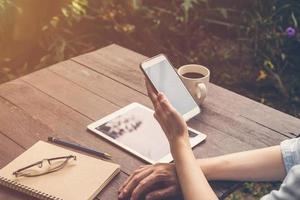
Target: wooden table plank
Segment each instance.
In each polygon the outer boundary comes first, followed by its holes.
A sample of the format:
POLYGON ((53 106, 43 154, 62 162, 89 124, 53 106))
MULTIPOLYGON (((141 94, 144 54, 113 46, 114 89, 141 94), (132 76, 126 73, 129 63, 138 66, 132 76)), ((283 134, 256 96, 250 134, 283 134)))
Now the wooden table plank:
MULTIPOLYGON (((203 110, 201 114, 197 117, 202 122, 207 123, 212 126, 221 131, 227 131, 228 135, 232 134, 236 137, 245 141, 249 141, 255 144, 253 148, 263 147, 278 144, 282 140, 287 138, 283 136, 278 136, 278 132, 255 123, 252 121, 244 117, 239 113, 234 111, 229 111, 229 109, 224 110, 222 106, 217 107, 214 103, 214 99, 218 98, 208 98, 204 105, 202 106, 203 110), (251 138, 255 138, 255 140, 251 140, 251 138), (211 111, 213 109, 216 111, 211 111)), ((125 77, 124 77, 128 68, 135 72, 135 77, 141 77, 135 80, 142 80, 143 75, 137 67, 138 59, 136 59, 128 64, 129 54, 136 58, 145 59, 145 57, 114 45, 111 45, 98 51, 74 58, 78 62, 83 63, 88 67, 99 72, 112 77, 120 82, 124 82, 127 80, 133 80, 125 77), (118 56, 118 61, 117 63, 119 66, 117 70, 120 71, 120 78, 116 73, 116 71, 110 72, 116 68, 112 57, 109 57, 108 52, 111 51, 115 52, 117 49, 121 56, 118 56), (134 63, 136 66, 129 65, 134 63)), ((144 94, 145 94, 144 83, 129 82, 127 81, 128 87, 134 88, 144 94)), ((61 74, 66 73, 65 70, 61 69, 61 74)), ((219 104, 223 105, 224 103, 219 102, 219 104)), ((78 81, 73 79, 71 80, 76 82, 78 81)), ((109 99, 110 101, 114 101, 113 99, 109 99)), ((267 108, 266 106, 259 104, 260 105, 267 108)), ((96 93, 100 94, 101 91, 96 93)), ((88 80, 84 81, 88 83, 88 80)), ((228 95, 232 97, 232 94, 228 95)), ((88 86, 83 86, 87 88, 88 86)))
MULTIPOLYGON (((194 148, 194 152, 196 156, 201 157, 214 156, 234 152, 269 146, 279 144, 279 142, 292 135, 286 134, 286 130, 281 126, 280 132, 270 128, 272 122, 268 119, 263 118, 260 123, 256 122, 252 119, 247 117, 244 112, 239 112, 238 106, 231 108, 230 104, 224 104, 225 99, 221 100, 224 102, 218 102, 217 107, 214 100, 218 97, 218 93, 221 93, 228 98, 234 97, 236 102, 244 98, 234 93, 224 90, 224 92, 214 85, 210 83, 209 88, 209 92, 215 94, 214 98, 208 98, 203 106, 203 110, 200 116, 190 122, 189 125, 208 134, 208 140, 198 148, 194 148), (219 150, 222 149, 222 154, 219 150)), ((116 45, 111 45, 98 51, 71 59, 101 74, 119 82, 133 89, 142 94, 146 94, 143 80, 143 76, 137 66, 145 57, 123 48, 116 45), (113 56, 108 52, 118 52, 119 56, 116 62, 113 56), (128 75, 128 70, 131 73, 128 75)), ((267 108, 267 112, 271 115, 281 117, 282 113, 275 110, 269 109, 265 106, 260 104, 261 109, 267 108)), ((256 106, 256 102, 247 99, 247 104, 238 105, 245 109, 245 105, 256 106)), ((296 123, 296 128, 299 124, 299 121, 291 117, 296 123)), ((79 80, 75 80, 71 77, 67 77, 77 83, 79 80)), ((64 70, 61 68, 59 73, 62 75, 64 70)), ((85 85, 84 87, 93 90, 90 86, 85 85)), ((237 105, 234 101, 232 105, 237 105)), ((257 117, 252 116, 252 118, 257 119, 257 117)), ((83 85, 81 80, 79 84, 83 85)))
MULTIPOLYGON (((146 95, 143 76, 138 67, 139 63, 147 57, 116 45, 111 45, 97 51, 80 56, 68 61, 63 62, 0 86, 0 108, 4 114, 0 115, 0 135, 7 139, 6 135, 10 137, 15 143, 27 148, 39 139, 46 139, 49 134, 62 137, 109 152, 113 155, 114 161, 121 164, 123 172, 104 190, 99 194, 98 199, 117 199, 117 189, 131 172, 144 162, 125 152, 121 149, 86 130, 86 125, 134 101, 152 107, 150 102, 146 95), (17 121, 17 127, 12 122, 17 121)), ((208 137, 206 141, 194 149, 195 155, 200 158, 218 155, 277 144, 282 140, 292 136, 289 132, 297 132, 300 128, 300 120, 253 101, 212 84, 209 84, 209 94, 202 108, 202 114, 189 121, 189 125, 207 134, 208 137)), ((223 196, 238 184, 230 182, 218 182, 212 184, 219 197, 223 196)), ((11 191, 3 191, 0 186, 0 197, 10 197, 11 191)), ((25 199, 27 198, 11 195, 11 199, 25 199)), ((3 157, 10 157, 4 154, 3 157)))
POLYGON ((244 117, 270 129, 280 133, 289 137, 294 137, 296 136, 290 133, 296 133, 300 134, 300 120, 292 116, 252 100, 246 97, 237 94, 213 84, 209 84, 209 93, 205 103, 213 106, 239 114, 244 117))
POLYGON ((0 133, 0 168, 4 167, 6 165, 16 157, 21 154, 24 150, 24 148, 19 145, 5 135, 1 132, 0 133))
POLYGON ((133 102, 138 102, 144 105, 150 106, 151 104, 150 100, 143 95, 134 91, 126 86, 107 77, 89 69, 71 60, 69 60, 49 67, 48 69, 53 72, 63 77, 68 80, 73 82, 86 89, 93 93, 95 93, 99 96, 121 107, 125 106, 133 102))
POLYGON ((83 115, 91 119, 98 119, 118 109, 118 107, 110 102, 86 90, 48 70, 44 69, 20 78, 36 88, 66 105, 72 108, 83 115))
MULTIPOLYGON (((219 109, 208 104, 203 107, 203 113, 198 117, 200 121, 208 124, 212 126, 218 125, 215 127, 222 131, 227 131, 228 135, 233 134, 235 137, 241 139, 242 137, 244 141, 249 141, 249 137, 256 135, 254 143, 253 148, 263 147, 272 145, 277 144, 286 137, 282 136, 276 137, 271 136, 278 136, 278 133, 254 123, 234 113, 219 109), (257 139, 261 139, 258 142, 257 139)), ((62 76, 84 88, 102 97, 105 91, 111 91, 111 84, 103 84, 103 76, 97 73, 82 66, 78 66, 70 61, 58 64, 57 64, 49 68, 57 73, 62 76), (83 74, 88 74, 88 76, 84 76, 83 74), (101 84, 101 88, 97 87, 101 84), (92 82, 93 84, 88 83, 92 82)), ((105 98, 109 101, 120 106, 125 106, 129 102, 135 101, 141 103, 149 107, 153 107, 152 106, 146 95, 140 93, 118 83, 114 83, 120 85, 113 88, 114 93, 118 94, 125 90, 128 92, 130 91, 130 95, 124 95, 122 101, 119 101, 114 94, 106 94, 105 98), (149 101, 143 100, 145 99, 149 101)), ((109 83, 114 81, 106 77, 105 76, 105 81, 109 83)))
MULTIPOLYGON (((28 148, 34 144, 38 140, 42 139, 45 141, 48 136, 52 134, 52 130, 48 127, 43 124, 37 119, 32 118, 32 117, 19 108, 2 98, 0 98, 0 110, 2 111, 0 114, 0 130, 6 133, 0 132, 0 168, 4 167, 7 164, 19 155, 24 152, 25 148, 28 148), (22 146, 18 145, 15 141, 18 141, 22 146), (12 138, 13 140, 9 139, 8 136, 12 138)), ((117 199, 117 191, 118 189, 128 176, 128 175, 122 172, 98 195, 98 198, 103 199, 117 199)), ((4 187, 0 187, 0 199, 34 199, 28 196, 4 187)), ((15 93, 14 89, 12 87, 8 88, 10 92, 15 93)), ((1 92, 3 88, 1 85, 0 90, 1 92)), ((58 136, 62 136, 59 133, 58 136)))
POLYGON ((138 67, 141 61, 145 60, 147 57, 135 52, 120 46, 113 44, 106 47, 100 49, 96 51, 76 57, 71 59, 102 74, 111 78, 114 80, 124 84, 143 93, 147 93, 144 86, 144 78, 138 70, 138 67))
POLYGON ((76 57, 71 59, 72 60, 79 63, 104 75, 116 81, 126 85, 129 87, 134 89, 142 93, 146 94, 146 91, 144 83, 144 78, 140 71, 138 67, 141 61, 147 59, 147 57, 117 45, 113 44, 93 52, 76 57))
POLYGON ((278 132, 272 130, 266 127, 262 126, 239 115, 235 113, 218 108, 209 104, 202 105, 202 113, 196 118, 201 122, 206 123, 227 134, 249 144, 250 145, 256 148, 260 148, 273 145, 277 145, 283 140, 287 139, 287 137, 278 133, 278 132))
MULTIPOLYGON (((275 144, 278 144, 279 140, 278 138, 269 137, 275 134, 278 135, 277 133, 270 130, 254 123, 251 127, 248 123, 253 123, 237 116, 236 117, 231 113, 226 112, 225 111, 226 115, 222 114, 219 110, 213 111, 206 109, 201 116, 203 116, 200 121, 211 125, 211 126, 215 123, 220 124, 219 130, 221 130, 224 132, 228 131, 227 135, 228 140, 233 138, 228 135, 234 135, 236 139, 241 139, 241 133, 243 133, 242 137, 244 141, 240 147, 244 147, 244 149, 248 150, 252 148, 263 147, 275 144), (256 139, 261 138, 261 141, 253 141, 252 145, 247 145, 250 136, 253 136, 257 131, 256 139), (219 123, 223 121, 228 123, 219 123)), ((62 65, 58 64, 49 68, 58 73, 62 76, 67 77, 71 81, 80 86, 85 88, 90 91, 92 91, 99 96, 103 95, 104 91, 110 90, 110 84, 103 84, 100 89, 96 86, 101 84, 103 80, 102 77, 98 79, 97 75, 92 73, 97 73, 88 69, 80 67, 74 67, 70 60, 62 65), (93 75, 91 76, 80 76, 83 70, 85 74, 93 75), (72 66, 72 72, 68 75, 64 75, 69 72, 72 66), (87 84, 91 78, 93 83, 94 84, 87 84), (75 74, 75 76, 69 75, 71 74, 75 74), (81 77, 80 79, 77 77, 81 77)), ((144 103, 139 101, 141 99, 148 99, 145 95, 135 91, 131 90, 130 95, 127 100, 125 96, 123 101, 130 102, 132 95, 137 99, 139 103, 144 103)), ((126 105, 121 100, 121 104, 113 95, 106 95, 105 97, 107 100, 115 104, 122 106, 126 105)), ((131 89, 125 87, 118 89, 118 87, 114 88, 114 92, 118 94, 122 90, 129 90, 131 89)), ((147 106, 151 106, 151 104, 148 100, 146 103, 147 106)), ((204 124, 200 124, 200 126, 208 126, 204 124)), ((282 135, 280 139, 286 139, 282 135)), ((241 149, 237 149, 237 150, 243 150, 241 149)))
MULTIPOLYGON (((0 131, 0 168, 4 167, 6 165, 19 155, 24 151, 24 148, 19 145, 2 133, 0 131)), ((2 186, 0 186, 0 199, 3 200, 10 200, 29 199, 33 199, 28 196, 14 191, 12 191, 12 190, 2 186)), ((0 116, 3 115, 7 115, 7 113, 2 111, 3 106, 0 106, 1 111, 0 116)), ((0 100, 1 102, 1 97, 0 100)), ((0 121, 1 123, 1 118, 0 121)))
MULTIPOLYGON (((31 147, 34 143, 40 139, 46 140, 49 135, 52 135, 53 131, 47 126, 29 115, 22 110, 6 100, 0 97, 0 108, 1 112, 0 117, 0 131, 22 146, 22 147, 27 148, 31 147)), ((24 98, 22 97, 22 98, 24 102, 24 98)), ((13 92, 13 90, 9 92, 13 92)))
MULTIPOLYGON (((208 96, 205 102, 218 107, 222 109, 237 113, 244 117, 256 122, 261 125, 265 126, 289 137, 294 137, 290 132, 298 133, 300 128, 300 123, 298 119, 286 114, 254 101, 230 91, 219 87, 213 84, 209 84, 209 91, 208 96), (265 113, 262 116, 261 112, 265 113)), ((146 59, 146 57, 142 55, 113 44, 99 50, 71 59, 117 81, 121 82, 134 89, 142 93, 146 94, 145 87, 143 81, 143 76, 139 71, 138 67, 140 62, 146 59), (115 56, 114 52, 119 56, 115 56)))
MULTIPOLYGON (((95 72, 81 66, 75 66, 71 61, 67 61, 69 62, 60 63, 48 68, 53 71, 84 88, 93 92, 101 97, 105 91, 111 91, 110 84, 103 84, 103 77, 95 72), (101 84, 101 88, 97 87, 101 84), (88 83, 92 82, 93 84, 88 83)), ((215 149, 207 148, 205 152, 210 154, 204 154, 203 151, 200 152, 202 156, 200 157, 206 157, 210 155, 218 155, 230 152, 234 152, 242 150, 248 150, 254 148, 246 143, 244 143, 230 136, 226 135, 219 131, 213 131, 213 135, 209 139, 214 141, 217 145, 214 145, 215 149), (228 146, 227 150, 219 147, 224 147, 224 141, 231 142, 228 146), (232 148, 232 142, 236 141, 236 148, 232 148), (207 151, 209 149, 211 151, 207 151)), ((134 97, 134 101, 141 103, 148 106, 153 106, 145 95, 126 87, 121 84, 114 82, 114 84, 118 84, 123 87, 115 87, 113 91, 117 94, 121 93, 125 90, 132 95, 128 95, 122 96, 123 100, 119 101, 115 98, 114 94, 106 94, 105 98, 109 101, 124 107, 127 103, 132 102, 132 96, 134 97)), ((230 186, 232 187, 232 183, 225 185, 223 181, 223 187, 220 186, 222 184, 217 184, 218 186, 213 186, 216 192, 220 197, 227 191, 230 186)), ((200 126, 206 128, 203 130, 212 130, 205 124, 200 126)), ((113 80, 105 77, 105 81, 109 83, 113 80)), ((208 147, 212 144, 207 144, 206 147, 208 147)))
POLYGON ((122 172, 116 176, 106 187, 106 189, 102 190, 97 197, 98 199, 103 200, 109 200, 109 199, 113 200, 117 200, 118 198, 118 190, 122 185, 128 177, 128 175, 123 172, 122 172))
MULTIPOLYGON (((58 137, 62 137, 96 149, 108 152, 113 156, 113 160, 121 165, 121 168, 125 173, 130 174, 138 166, 144 163, 141 160, 106 141, 86 130, 86 126, 92 122, 91 120, 63 104, 34 88, 21 80, 17 80, 0 85, 0 95, 15 105, 9 105, 11 106, 18 105, 20 112, 15 112, 9 113, 13 116, 7 118, 21 123, 24 128, 19 131, 16 131, 13 139, 20 144, 29 147, 39 139, 46 139, 50 134, 58 137), (42 130, 38 127, 41 123, 48 126, 45 132, 40 131, 37 137, 34 136, 37 131, 34 130, 42 130), (26 122, 32 119, 23 119, 23 116, 27 116, 27 118, 33 118, 39 122, 26 122), (23 136, 25 132, 28 136, 23 136), (24 101, 24 97, 26 97, 26 101, 24 101), (23 115, 19 113, 23 111, 23 115), (22 124, 22 119, 25 123, 22 124)), ((9 130, 14 129, 14 123, 11 123, 3 121, 2 130, 9 130)))
MULTIPOLYGON (((3 109, 9 104, 12 110, 16 110, 19 112, 13 112, 13 115, 6 118, 6 123, 1 124, 1 127, 6 128, 3 130, 7 131, 15 128, 19 133, 15 135, 15 140, 21 140, 18 142, 22 142, 24 137, 26 138, 23 134, 24 132, 29 133, 35 132, 39 133, 37 138, 28 142, 22 144, 28 147, 32 145, 37 139, 43 138, 45 139, 53 130, 48 127, 43 127, 44 125, 39 122, 38 117, 34 114, 39 114, 44 120, 43 116, 52 116, 48 113, 43 114, 42 109, 36 108, 39 113, 35 112, 31 113, 36 117, 34 119, 22 112, 23 110, 13 107, 15 106, 6 102, 4 108, 1 109, 7 113, 11 111, 3 109), (9 123, 12 119, 14 119, 20 123, 18 128, 14 127, 13 124, 9 123), (38 129, 34 124, 38 124, 38 129), (43 130, 46 130, 44 134, 43 130)), ((20 81, 16 81, 0 86, 0 94, 11 100, 16 104, 20 105, 21 101, 22 103, 21 108, 25 110, 26 108, 23 104, 25 104, 30 107, 28 109, 32 109, 40 104, 40 102, 45 102, 45 99, 39 98, 35 98, 40 95, 38 91, 34 88, 28 89, 29 86, 23 86, 27 84, 20 81), (28 97, 27 98, 27 102, 23 102, 23 96, 18 97, 20 98, 15 97, 22 91, 24 96, 28 97), (35 90, 37 92, 32 92, 31 90, 35 90)), ((224 193, 223 188, 215 187, 216 193, 220 196, 224 193)), ((43 105, 42 107, 46 107, 50 109, 54 107, 50 106, 48 105, 43 105)), ((104 191, 104 194, 109 194, 109 192, 104 191)), ((53 109, 57 111, 59 109, 53 109)), ((112 194, 116 195, 115 192, 112 194)))

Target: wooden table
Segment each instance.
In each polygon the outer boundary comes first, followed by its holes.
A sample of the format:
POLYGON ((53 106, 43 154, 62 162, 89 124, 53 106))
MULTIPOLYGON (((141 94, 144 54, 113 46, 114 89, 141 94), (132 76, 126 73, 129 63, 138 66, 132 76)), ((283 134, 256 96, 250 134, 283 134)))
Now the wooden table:
MULTIPOLYGON (((0 168, 4 166, 32 145, 38 140, 46 140, 48 136, 56 136, 68 139, 112 154, 113 160, 121 165, 122 172, 98 195, 98 199, 113 200, 117 199, 117 190, 126 178, 139 166, 146 163, 86 130, 88 124, 105 116, 132 102, 137 102, 152 107, 146 93, 142 74, 138 64, 147 57, 114 44, 93 52, 70 59, 6 83, 0 85, 0 168)), ((205 142, 197 146, 194 150, 195 155, 200 158, 259 148, 279 144, 282 140, 293 137, 300 132, 300 120, 215 85, 209 84, 209 93, 202 107, 202 113, 188 122, 189 126, 199 130, 208 136, 205 142)), ((234 189, 237 184, 232 182, 215 182, 211 184, 218 195, 221 199, 234 189)), ((28 199, 29 197, 0 186, 0 199, 28 199)))

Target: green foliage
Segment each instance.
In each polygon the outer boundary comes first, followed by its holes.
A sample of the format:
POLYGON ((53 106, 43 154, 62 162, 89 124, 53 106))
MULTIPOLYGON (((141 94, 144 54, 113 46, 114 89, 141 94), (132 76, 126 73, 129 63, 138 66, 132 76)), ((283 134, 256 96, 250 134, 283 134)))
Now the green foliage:
POLYGON ((10 5, 12 3, 11 0, 0 0, 0 9, 1 15, 3 11, 4 12, 8 5, 10 5))
MULTIPOLYGON (((55 13, 45 20, 37 23, 40 30, 38 38, 39 49, 37 69, 113 42, 120 44, 150 56, 160 52, 168 54, 176 65, 188 63, 200 63, 211 67, 213 78, 216 83, 229 88, 233 87, 240 89, 242 82, 247 81, 252 84, 251 96, 262 102, 271 101, 269 97, 266 101, 264 92, 257 92, 260 86, 268 86, 270 90, 276 88, 272 93, 281 93, 280 99, 284 99, 284 104, 300 105, 300 78, 299 37, 300 1, 294 0, 257 0, 235 1, 228 0, 224 1, 214 0, 172 0, 168 1, 150 0, 128 0, 124 1, 114 0, 105 1, 93 0, 44 0, 48 3, 56 2, 58 7, 55 13), (296 34, 291 37, 287 35, 286 30, 289 26, 296 30, 296 34)), ((12 35, 7 25, 13 23, 13 18, 8 16, 8 10, 13 7, 12 0, 0 0, 0 39, 4 40, 12 35)), ((32 65, 25 62, 23 66, 32 65)))
POLYGON ((243 184, 243 186, 227 197, 226 200, 245 200, 243 199, 252 200, 257 200, 261 198, 263 196, 269 193, 271 190, 278 189, 280 185, 280 183, 259 183, 247 182, 243 184))
POLYGON ((195 0, 184 0, 182 3, 182 5, 184 13, 184 20, 186 23, 189 19, 188 18, 190 9, 194 8, 193 7, 193 4, 197 3, 199 1, 195 0))
MULTIPOLYGON (((296 90, 300 90, 294 85, 289 85, 289 90, 285 85, 289 83, 284 83, 283 76, 287 73, 291 73, 291 70, 297 73, 295 75, 299 76, 300 68, 299 69, 300 61, 300 57, 298 53, 300 50, 300 37, 299 32, 300 30, 298 25, 300 21, 300 1, 287 0, 283 2, 279 1, 270 0, 262 2, 260 1, 254 1, 252 10, 246 13, 245 22, 245 26, 244 30, 249 41, 250 41, 251 45, 249 49, 252 53, 258 66, 264 71, 265 71, 272 80, 274 84, 285 97, 292 97, 296 95, 296 90), (288 36, 286 32, 285 32, 288 27, 292 28, 297 31, 294 36, 288 36)), ((297 76, 292 79, 297 79, 297 86, 300 80, 297 76)))
POLYGON ((41 27, 43 34, 42 40, 40 42, 41 45, 48 53, 41 58, 40 62, 38 67, 40 67, 64 60, 77 54, 78 53, 76 49, 82 49, 85 45, 73 37, 72 28, 74 23, 78 23, 85 17, 88 4, 88 0, 70 0, 60 8, 60 12, 56 15, 52 17, 48 23, 41 27))
POLYGON ((11 0, 0 0, 0 43, 2 43, 8 35, 6 29, 8 28, 10 20, 9 19, 8 13, 11 12, 12 8, 14 8, 14 5, 11 0))

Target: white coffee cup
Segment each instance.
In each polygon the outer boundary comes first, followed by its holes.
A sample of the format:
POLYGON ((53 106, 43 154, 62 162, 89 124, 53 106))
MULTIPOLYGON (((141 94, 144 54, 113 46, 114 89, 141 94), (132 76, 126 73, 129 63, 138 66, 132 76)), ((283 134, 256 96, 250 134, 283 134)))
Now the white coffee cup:
POLYGON ((207 88, 210 77, 210 73, 209 69, 201 65, 195 64, 187 64, 189 65, 184 65, 178 68, 177 72, 185 85, 188 89, 191 94, 192 94, 198 105, 202 104, 207 95, 207 88))

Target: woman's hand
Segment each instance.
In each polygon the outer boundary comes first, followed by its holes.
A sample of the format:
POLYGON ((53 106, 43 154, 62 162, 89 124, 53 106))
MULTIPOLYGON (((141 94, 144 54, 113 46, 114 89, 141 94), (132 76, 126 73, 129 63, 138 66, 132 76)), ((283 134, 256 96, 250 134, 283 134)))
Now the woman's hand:
POLYGON ((179 143, 183 143, 189 146, 190 146, 189 141, 187 126, 186 122, 183 118, 168 101, 164 94, 160 93, 156 94, 154 89, 150 83, 145 79, 148 95, 150 98, 153 104, 155 111, 154 116, 159 123, 161 127, 166 135, 171 147, 176 144, 179 143))
POLYGON ((179 184, 176 173, 175 166, 173 163, 159 163, 154 165, 146 165, 142 166, 136 170, 131 174, 120 188, 118 193, 119 199, 127 199, 130 195, 133 200, 139 199, 144 195, 146 200, 155 200, 164 199, 169 197, 173 197, 181 195, 181 192, 179 184))

